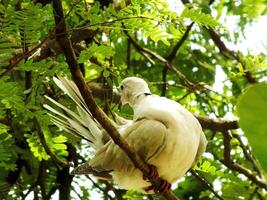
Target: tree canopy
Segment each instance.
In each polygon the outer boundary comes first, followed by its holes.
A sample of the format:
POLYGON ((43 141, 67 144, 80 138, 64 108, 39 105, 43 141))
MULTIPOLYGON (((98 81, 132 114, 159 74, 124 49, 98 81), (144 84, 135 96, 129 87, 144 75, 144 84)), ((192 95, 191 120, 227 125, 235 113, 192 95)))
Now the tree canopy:
POLYGON ((57 128, 51 121, 47 111, 42 106, 48 101, 43 97, 46 95, 73 109, 73 102, 56 87, 52 80, 53 76, 63 76, 72 77, 83 94, 92 93, 98 106, 112 119, 115 113, 131 120, 133 114, 130 107, 125 106, 120 110, 118 106, 119 95, 112 90, 127 76, 141 77, 147 81, 153 93, 175 100, 192 112, 198 119, 209 142, 204 156, 179 182, 172 187, 172 193, 181 199, 267 199, 266 171, 267 167, 267 94, 266 73, 267 61, 264 52, 254 53, 249 50, 234 48, 232 44, 241 44, 246 38, 246 29, 267 13, 267 0, 242 0, 238 1, 224 0, 195 1, 133 0, 110 1, 92 0, 32 0, 2 0, 0 4, 0 181, 0 199, 97 199, 164 199, 162 196, 143 195, 134 191, 123 191, 111 182, 101 181, 89 176, 73 176, 69 174, 71 161, 75 166, 84 162, 90 158, 90 148, 86 142, 57 128), (231 32, 225 22, 230 19, 236 20, 231 32))

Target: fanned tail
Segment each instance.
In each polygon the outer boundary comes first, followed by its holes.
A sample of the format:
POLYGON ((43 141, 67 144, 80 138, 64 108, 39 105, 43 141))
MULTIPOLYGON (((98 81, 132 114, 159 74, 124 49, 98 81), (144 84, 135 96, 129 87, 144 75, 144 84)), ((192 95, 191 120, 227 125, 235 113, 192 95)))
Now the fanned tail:
POLYGON ((90 142, 92 147, 96 150, 103 146, 103 134, 99 124, 93 117, 86 104, 78 88, 74 82, 64 77, 60 77, 58 78, 54 77, 53 79, 57 86, 65 93, 76 103, 77 107, 77 113, 67 108, 53 99, 47 96, 44 96, 52 103, 63 112, 63 113, 58 110, 53 108, 45 103, 44 108, 50 111, 49 115, 50 115, 54 124, 65 131, 80 137, 90 142))

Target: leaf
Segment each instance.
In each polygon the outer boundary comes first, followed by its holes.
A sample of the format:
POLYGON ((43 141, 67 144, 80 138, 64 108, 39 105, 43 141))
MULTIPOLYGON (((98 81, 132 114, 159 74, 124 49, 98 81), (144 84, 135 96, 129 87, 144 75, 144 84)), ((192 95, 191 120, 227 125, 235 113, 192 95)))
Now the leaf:
POLYGON ((9 130, 9 127, 4 124, 0 123, 0 134, 5 133, 9 130))
POLYGON ((114 51, 112 47, 110 46, 101 45, 99 46, 95 44, 94 44, 87 48, 87 49, 82 51, 79 57, 79 63, 82 63, 87 61, 92 57, 94 56, 98 58, 99 59, 109 58, 114 55, 115 52, 114 51))
POLYGON ((240 118, 239 122, 240 126, 245 133, 248 138, 251 145, 254 153, 261 163, 264 169, 267 170, 267 159, 266 155, 267 147, 266 148, 267 140, 267 83, 262 83, 260 84, 254 85, 248 88, 243 95, 241 95, 238 101, 237 108, 238 114, 240 118))
POLYGON ((209 161, 205 160, 199 168, 196 166, 195 166, 197 170, 201 170, 200 171, 209 173, 214 174, 216 173, 216 167, 211 165, 211 163, 209 161))
POLYGON ((60 135, 51 139, 54 141, 52 142, 57 143, 63 143, 67 141, 67 137, 63 136, 64 135, 60 135))
POLYGON ((220 26, 220 23, 215 20, 210 14, 203 13, 200 9, 188 8, 190 7, 186 6, 180 16, 183 20, 183 18, 188 18, 193 22, 197 23, 198 25, 207 27, 208 29, 209 27, 213 28, 217 26, 220 26))
POLYGON ((67 148, 68 147, 64 144, 53 144, 53 148, 55 148, 57 150, 66 150, 67 148))
POLYGON ((107 78, 110 74, 108 70, 104 70, 103 73, 104 77, 107 78))

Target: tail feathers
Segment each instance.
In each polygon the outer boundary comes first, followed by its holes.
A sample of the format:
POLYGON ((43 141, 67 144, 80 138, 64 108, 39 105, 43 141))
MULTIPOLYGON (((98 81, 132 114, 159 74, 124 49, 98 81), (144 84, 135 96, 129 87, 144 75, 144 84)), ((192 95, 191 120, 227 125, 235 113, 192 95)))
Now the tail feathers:
POLYGON ((83 98, 80 93, 75 83, 65 78, 54 78, 55 83, 77 104, 77 108, 78 114, 69 109, 64 106, 53 99, 47 96, 45 96, 49 101, 53 103, 56 107, 62 109, 63 113, 57 110, 46 104, 43 106, 53 114, 49 114, 52 118, 53 123, 62 129, 68 132, 87 140, 87 141, 91 142, 91 146, 95 149, 97 149, 103 145, 102 141, 103 137, 102 131, 98 122, 94 119, 86 105, 83 98))
POLYGON ((82 106, 88 111, 86 112, 90 112, 86 105, 84 100, 78 88, 73 81, 70 80, 64 77, 59 77, 59 79, 58 79, 55 77, 53 77, 53 79, 57 86, 64 92, 79 106, 83 105, 82 106))

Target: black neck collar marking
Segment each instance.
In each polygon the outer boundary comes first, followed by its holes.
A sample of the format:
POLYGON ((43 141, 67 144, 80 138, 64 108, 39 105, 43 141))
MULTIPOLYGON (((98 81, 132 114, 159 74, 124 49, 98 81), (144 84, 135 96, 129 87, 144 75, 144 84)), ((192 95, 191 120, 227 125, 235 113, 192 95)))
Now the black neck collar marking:
POLYGON ((152 95, 151 93, 144 93, 145 96, 152 95))

